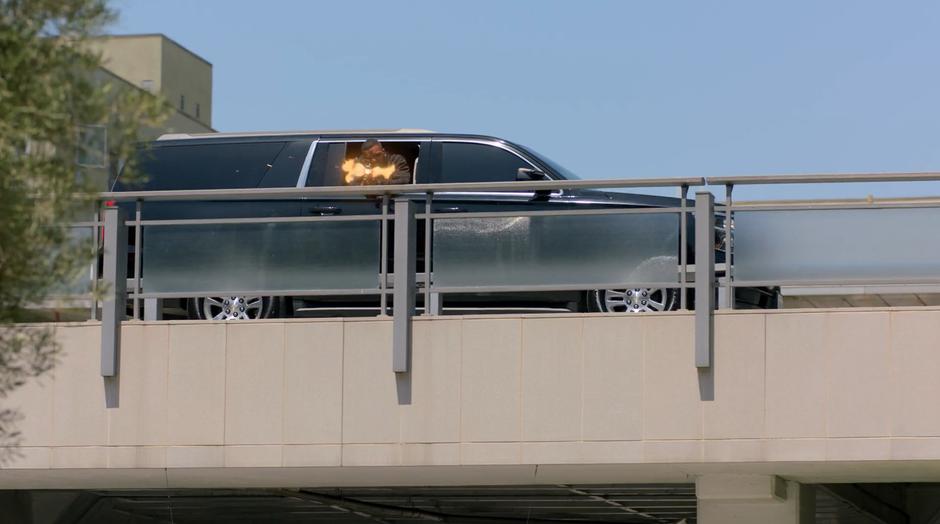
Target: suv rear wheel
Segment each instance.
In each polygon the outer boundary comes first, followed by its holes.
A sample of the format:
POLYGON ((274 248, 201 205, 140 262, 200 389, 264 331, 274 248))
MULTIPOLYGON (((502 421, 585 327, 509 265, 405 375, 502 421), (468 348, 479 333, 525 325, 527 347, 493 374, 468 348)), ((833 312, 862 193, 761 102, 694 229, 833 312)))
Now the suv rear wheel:
POLYGON ((271 297, 249 296, 226 296, 224 297, 204 297, 194 298, 189 301, 189 317, 194 319, 211 320, 248 320, 270 318, 275 317, 277 301, 271 297))
POLYGON ((635 288, 627 289, 596 290, 588 293, 588 310, 596 312, 624 312, 635 313, 669 311, 677 309, 678 305, 678 290, 666 288, 635 288))

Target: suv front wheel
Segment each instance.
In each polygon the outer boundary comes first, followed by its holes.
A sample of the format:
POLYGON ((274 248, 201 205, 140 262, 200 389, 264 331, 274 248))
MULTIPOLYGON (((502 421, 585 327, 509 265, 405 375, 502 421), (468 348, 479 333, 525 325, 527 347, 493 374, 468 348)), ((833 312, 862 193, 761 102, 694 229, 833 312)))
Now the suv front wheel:
POLYGON ((596 312, 621 312, 636 313, 670 311, 677 309, 678 305, 678 290, 666 288, 634 288, 627 289, 596 290, 588 293, 587 301, 589 310, 596 312))
POLYGON ((271 297, 249 296, 227 296, 223 297, 204 297, 194 298, 189 301, 189 317, 194 319, 211 320, 249 320, 271 318, 276 316, 276 309, 277 301, 271 297))

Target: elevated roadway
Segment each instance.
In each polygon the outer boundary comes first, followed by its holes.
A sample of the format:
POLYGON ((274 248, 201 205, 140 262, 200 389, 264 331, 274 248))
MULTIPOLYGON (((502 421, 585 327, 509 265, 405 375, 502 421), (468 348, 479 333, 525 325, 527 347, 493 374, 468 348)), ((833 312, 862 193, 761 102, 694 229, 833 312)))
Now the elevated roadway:
POLYGON ((5 404, 22 411, 23 444, 0 472, 0 489, 70 489, 327 488, 385 486, 581 485, 646 483, 698 485, 700 515, 729 502, 756 499, 798 512, 801 484, 940 481, 940 307, 715 312, 715 362, 710 371, 694 367, 692 312, 648 315, 547 315, 416 317, 411 372, 392 373, 391 319, 304 319, 222 323, 182 321, 124 323, 118 380, 100 377, 100 328, 97 322, 57 324, 54 331, 65 352, 53 373, 16 391, 5 404))

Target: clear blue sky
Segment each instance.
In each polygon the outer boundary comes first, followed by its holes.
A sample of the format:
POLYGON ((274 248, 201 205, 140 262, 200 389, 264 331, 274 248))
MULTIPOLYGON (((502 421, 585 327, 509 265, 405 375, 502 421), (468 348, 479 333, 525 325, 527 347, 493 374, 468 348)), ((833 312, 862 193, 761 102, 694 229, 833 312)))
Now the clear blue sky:
MULTIPOLYGON (((693 176, 819 172, 940 171, 940 1, 891 2, 866 0, 765 2, 567 1, 380 2, 376 1, 172 1, 116 0, 121 17, 112 33, 164 33, 210 61, 214 67, 214 126, 220 131, 337 128, 416 127, 442 131, 492 134, 532 146, 587 178, 693 176)), ((831 195, 939 193, 936 185, 893 187, 818 188, 817 193, 831 195)), ((793 196, 789 189, 780 188, 775 195, 793 196)))

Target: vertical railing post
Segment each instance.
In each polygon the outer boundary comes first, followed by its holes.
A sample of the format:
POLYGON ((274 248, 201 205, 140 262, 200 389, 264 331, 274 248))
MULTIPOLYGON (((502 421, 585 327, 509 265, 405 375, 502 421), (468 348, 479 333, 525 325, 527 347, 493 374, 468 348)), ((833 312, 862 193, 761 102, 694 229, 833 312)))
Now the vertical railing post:
POLYGON ((101 224, 100 222, 102 218, 100 202, 96 202, 94 206, 94 213, 92 218, 94 222, 93 230, 93 252, 96 256, 92 261, 90 271, 91 278, 90 287, 91 295, 90 316, 90 320, 98 320, 98 301, 97 296, 98 276, 98 263, 97 256, 100 246, 101 224))
POLYGON ((127 230, 123 209, 116 207, 104 207, 104 225, 103 281, 106 288, 106 296, 102 302, 101 335, 101 376, 112 377, 117 375, 119 362, 121 323, 126 313, 127 230))
POLYGON ((432 301, 431 285, 432 285, 431 279, 432 249, 431 245, 433 232, 433 225, 431 216, 432 212, 432 208, 433 192, 427 192, 425 203, 424 238, 424 245, 423 249, 424 255, 424 274, 423 276, 424 292, 423 296, 424 310, 423 314, 426 316, 438 314, 432 302, 436 302, 436 299, 432 301))
POLYGON ((388 234, 389 202, 389 196, 386 194, 382 196, 381 209, 382 216, 381 223, 381 235, 380 233, 381 242, 380 283, 379 281, 380 293, 380 316, 386 316, 388 311, 388 234))
POLYGON ((725 269, 722 290, 720 294, 718 307, 721 309, 734 309, 735 296, 733 284, 733 231, 732 227, 733 221, 733 203, 732 198, 733 184, 727 184, 725 188, 724 219, 725 249, 725 269))
POLYGON ((695 211, 695 356, 695 367, 700 368, 707 368, 711 366, 713 343, 714 312, 715 300, 715 247, 714 242, 715 234, 714 197, 709 191, 696 192, 695 211))
POLYGON ((156 321, 163 320, 163 299, 155 298, 145 298, 143 301, 143 320, 148 321, 156 321))
POLYGON ((394 213, 394 279, 393 302, 393 371, 397 373, 405 373, 409 371, 412 336, 412 320, 415 311, 416 285, 416 229, 415 204, 407 198, 395 198, 394 213))
POLYGON ((688 281, 688 255, 687 206, 688 186, 683 184, 680 188, 680 253, 680 310, 688 310, 688 305, 687 303, 688 293, 687 285, 688 281))
POLYGON ((142 227, 141 223, 142 217, 142 201, 137 199, 135 208, 134 231, 134 247, 133 270, 134 271, 132 309, 133 313, 132 318, 135 320, 141 320, 140 309, 140 301, 139 296, 141 292, 141 273, 142 227))

